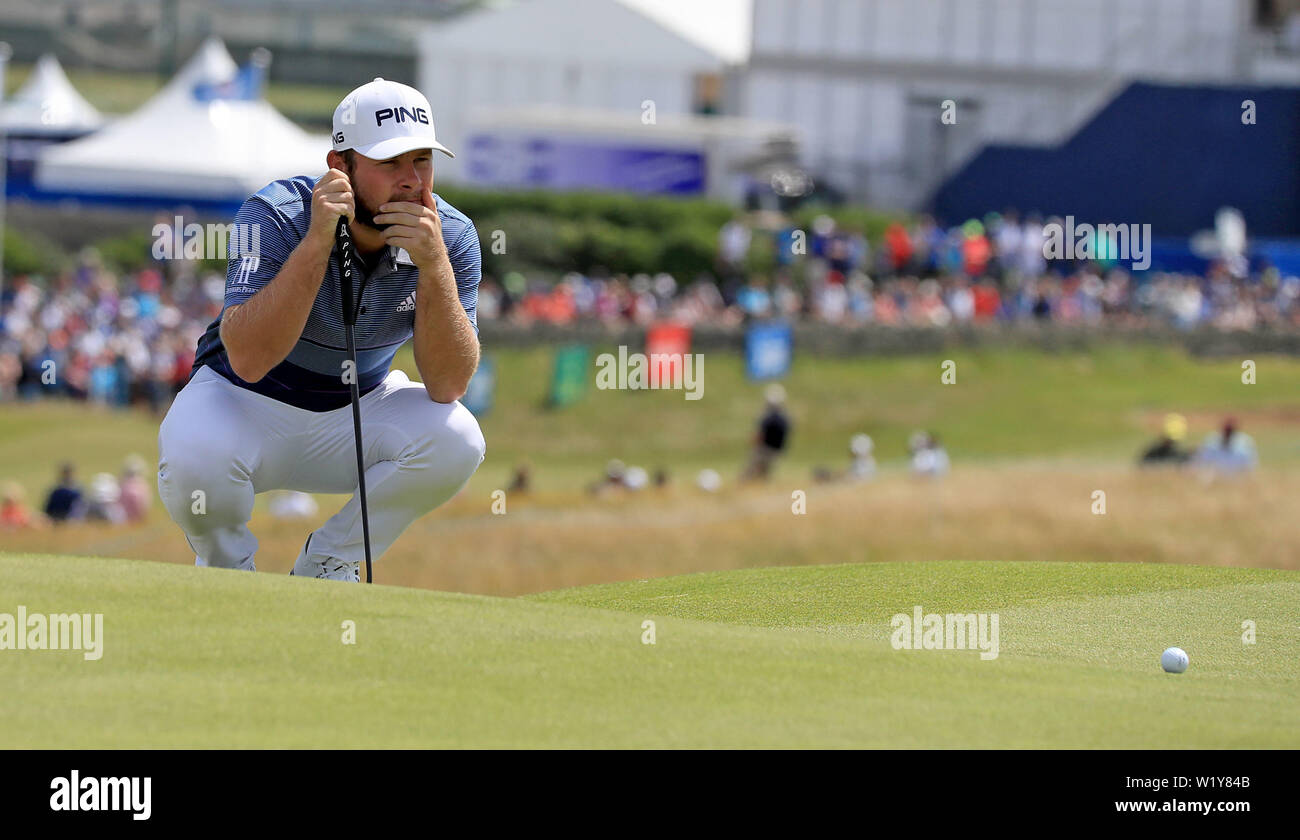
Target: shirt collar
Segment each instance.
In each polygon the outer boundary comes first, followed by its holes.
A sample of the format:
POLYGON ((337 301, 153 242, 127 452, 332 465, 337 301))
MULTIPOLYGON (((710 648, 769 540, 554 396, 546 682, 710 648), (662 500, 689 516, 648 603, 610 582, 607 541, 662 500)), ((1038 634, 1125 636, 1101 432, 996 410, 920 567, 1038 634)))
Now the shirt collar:
POLYGON ((388 248, 390 258, 394 264, 394 271, 396 265, 404 265, 415 266, 406 250, 390 245, 388 248))

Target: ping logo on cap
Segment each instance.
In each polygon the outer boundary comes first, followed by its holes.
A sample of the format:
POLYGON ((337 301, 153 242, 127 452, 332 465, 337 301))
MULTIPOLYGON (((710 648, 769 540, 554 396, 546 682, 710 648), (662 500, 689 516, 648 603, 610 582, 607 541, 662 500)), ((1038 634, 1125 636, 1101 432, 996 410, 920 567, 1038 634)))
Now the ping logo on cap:
POLYGON ((377 126, 381 126, 385 119, 394 119, 397 124, 408 120, 427 125, 430 121, 428 113, 424 108, 418 107, 411 109, 404 107, 398 107, 397 109, 387 108, 376 110, 374 114, 377 126))

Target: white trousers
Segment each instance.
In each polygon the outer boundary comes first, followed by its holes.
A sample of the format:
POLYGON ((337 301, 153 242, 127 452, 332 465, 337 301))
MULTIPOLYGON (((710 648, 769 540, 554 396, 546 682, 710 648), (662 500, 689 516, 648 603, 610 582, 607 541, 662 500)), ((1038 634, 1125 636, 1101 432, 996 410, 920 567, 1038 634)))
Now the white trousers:
MULTIPOLYGON (((175 399, 160 427, 158 487, 161 499, 174 521, 182 528, 200 566, 253 569, 258 541, 247 526, 256 494, 277 488, 316 493, 353 493, 352 498, 311 537, 310 552, 313 559, 335 558, 351 563, 365 560, 351 405, 327 412, 310 412, 236 386, 206 366, 201 368, 175 399)), ((381 385, 361 398, 361 420, 372 557, 377 560, 415 519, 448 501, 465 485, 485 457, 485 442, 474 415, 458 402, 443 405, 430 399, 423 385, 411 382, 402 371, 391 371, 381 385)))

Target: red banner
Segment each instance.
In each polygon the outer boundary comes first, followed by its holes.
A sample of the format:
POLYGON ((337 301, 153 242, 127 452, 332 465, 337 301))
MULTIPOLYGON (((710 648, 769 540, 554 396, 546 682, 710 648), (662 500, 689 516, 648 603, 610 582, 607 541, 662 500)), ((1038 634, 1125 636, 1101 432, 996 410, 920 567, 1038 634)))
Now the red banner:
POLYGON ((691 329, 688 325, 673 323, 660 323, 649 328, 646 337, 646 353, 649 363, 649 388, 659 388, 661 382, 670 387, 676 382, 680 388, 682 373, 682 358, 690 352, 691 329))

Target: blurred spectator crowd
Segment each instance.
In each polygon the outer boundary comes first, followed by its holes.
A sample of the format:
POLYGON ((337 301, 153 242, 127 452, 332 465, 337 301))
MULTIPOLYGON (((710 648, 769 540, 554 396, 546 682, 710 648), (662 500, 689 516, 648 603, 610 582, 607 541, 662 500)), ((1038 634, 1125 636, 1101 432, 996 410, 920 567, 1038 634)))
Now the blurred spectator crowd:
POLYGON ((145 404, 157 412, 165 411, 171 396, 188 381, 198 337, 221 310, 225 278, 212 273, 200 280, 190 263, 175 261, 176 277, 165 281, 162 273, 152 268, 120 275, 106 269, 92 250, 82 254, 75 268, 39 284, 26 276, 8 278, 0 299, 0 400, 48 395, 59 395, 114 406, 145 404))
MULTIPOLYGON (((720 229, 715 265, 688 281, 668 274, 567 273, 557 283, 511 271, 499 279, 485 275, 479 290, 478 319, 512 324, 598 322, 613 327, 664 320, 732 327, 769 316, 854 327, 873 325, 943 327, 957 324, 1035 322, 1142 327, 1300 328, 1300 279, 1270 270, 1252 275, 1230 261, 1213 261, 1204 276, 1152 272, 1130 274, 1123 263, 1046 261, 1043 221, 1007 212, 945 229, 926 216, 909 225, 891 223, 875 248, 860 231, 846 230, 824 215, 803 232, 775 214, 737 215, 720 229)), ((0 400, 55 394, 115 406, 143 403, 159 414, 188 379, 198 336, 221 311, 225 278, 213 272, 199 273, 192 261, 169 261, 165 273, 156 267, 118 275, 104 267, 93 250, 87 250, 71 270, 39 282, 24 276, 8 278, 0 297, 0 400)))
POLYGON ((18 482, 7 481, 0 485, 0 530, 41 529, 51 525, 58 526, 68 522, 97 522, 115 525, 140 522, 147 518, 154 497, 150 479, 146 477, 146 462, 139 455, 131 455, 125 461, 120 476, 109 473, 96 473, 87 489, 77 481, 75 464, 67 463, 61 465, 56 482, 46 495, 44 504, 37 510, 28 505, 26 489, 18 482))
POLYGON ((1300 326, 1300 278, 1269 271, 1251 275, 1225 261, 1213 262, 1204 276, 1151 272, 1131 274, 1122 262, 1045 260, 1043 220, 1007 213, 945 229, 926 216, 909 225, 892 223, 874 250, 863 233, 842 229, 828 216, 819 217, 806 233, 772 218, 734 218, 720 229, 715 269, 685 282, 666 273, 625 275, 567 273, 555 284, 511 272, 499 280, 485 276, 479 295, 479 319, 502 318, 522 325, 539 321, 564 325, 583 320, 644 325, 660 319, 734 327, 756 318, 804 319, 850 327, 868 325, 942 327, 964 323, 1054 322, 1068 324, 1190 328, 1207 325, 1223 329, 1300 326))

